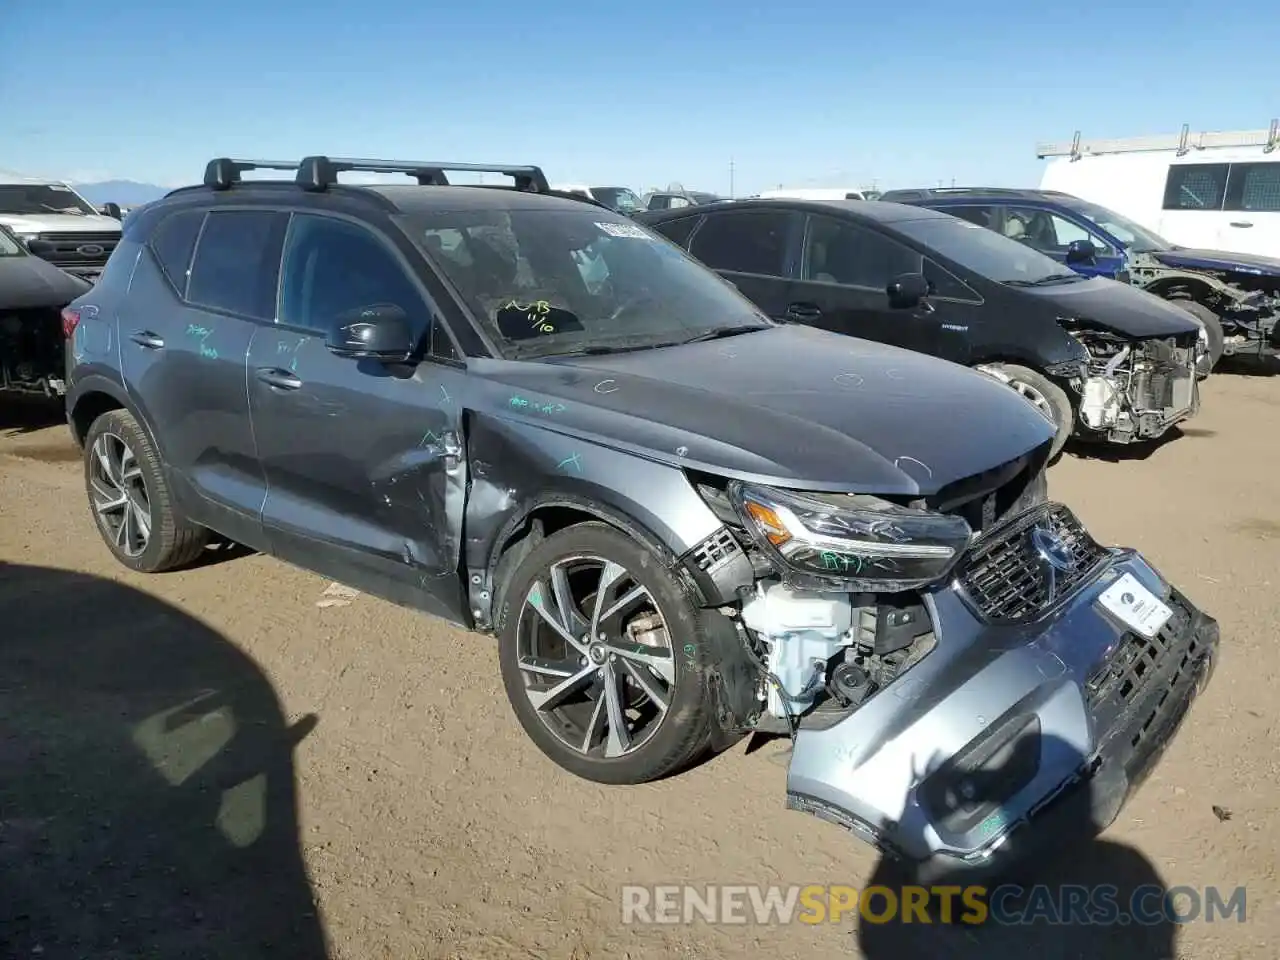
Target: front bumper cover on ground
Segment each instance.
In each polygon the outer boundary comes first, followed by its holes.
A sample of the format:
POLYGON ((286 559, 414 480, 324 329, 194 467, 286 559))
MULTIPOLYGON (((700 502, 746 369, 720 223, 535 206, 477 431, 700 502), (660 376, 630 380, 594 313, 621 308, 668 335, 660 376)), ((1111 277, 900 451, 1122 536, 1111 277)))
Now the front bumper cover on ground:
MULTIPOLYGON (((1199 611, 1134 551, 1102 549, 1088 539, 1101 557, 1063 599, 1047 606, 1034 622, 995 623, 983 615, 959 580, 928 597, 939 646, 906 675, 854 711, 816 712, 803 720, 793 747, 787 782, 788 806, 845 827, 907 866, 920 883, 961 876, 969 882, 1008 872, 1027 855, 1096 835, 1115 819, 1130 793, 1151 770, 1212 673, 1219 640, 1217 621, 1199 611), (1128 573, 1173 609, 1173 616, 1155 638, 1148 640, 1130 631, 1098 604, 1099 595, 1128 573)), ((1065 508, 1051 504, 1039 511, 1059 511, 1078 524, 1065 508)), ((1023 532, 1044 526, 1033 516, 1023 532)))

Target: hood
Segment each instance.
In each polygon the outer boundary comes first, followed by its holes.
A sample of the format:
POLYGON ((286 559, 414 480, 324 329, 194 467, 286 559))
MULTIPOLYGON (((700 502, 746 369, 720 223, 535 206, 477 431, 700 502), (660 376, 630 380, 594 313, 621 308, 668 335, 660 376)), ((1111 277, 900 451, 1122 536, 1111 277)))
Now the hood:
POLYGON ((0 310, 44 308, 61 308, 92 288, 91 284, 70 275, 46 261, 31 255, 0 257, 0 310))
POLYGON ((1059 318, 1078 320, 1091 327, 1133 338, 1158 338, 1198 333, 1199 327, 1187 312, 1156 296, 1126 283, 1095 277, 1087 280, 1041 288, 1026 288, 1026 292, 1051 304, 1057 311, 1059 318))
POLYGON ((1238 271, 1259 275, 1280 277, 1280 259, 1250 254, 1242 254, 1210 249, 1178 248, 1169 250, 1153 251, 1148 255, 1167 266, 1218 271, 1238 271))
POLYGON ((111 217, 99 215, 88 216, 65 214, 31 215, 17 215, 0 212, 0 221, 16 233, 64 232, 120 233, 122 229, 121 222, 111 217))
POLYGON ((473 400, 505 417, 536 421, 539 426, 694 470, 802 489, 928 496, 951 482, 1001 466, 1048 442, 1054 430, 1034 408, 1005 385, 962 366, 922 354, 802 326, 782 326, 716 341, 599 357, 554 359, 538 362, 478 361, 471 368, 486 397, 473 400))

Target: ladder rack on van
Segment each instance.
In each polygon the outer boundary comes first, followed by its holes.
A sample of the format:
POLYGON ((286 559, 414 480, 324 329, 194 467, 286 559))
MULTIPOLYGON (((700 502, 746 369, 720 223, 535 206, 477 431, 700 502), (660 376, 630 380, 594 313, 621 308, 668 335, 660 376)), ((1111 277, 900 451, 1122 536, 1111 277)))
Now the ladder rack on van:
POLYGON ((1270 153, 1280 146, 1280 120, 1272 119, 1269 129, 1225 132, 1203 132, 1191 135, 1189 124, 1183 124, 1180 135, 1170 135, 1082 141, 1080 131, 1076 132, 1071 141, 1039 143, 1036 152, 1038 159, 1066 156, 1076 160, 1085 155, 1090 155, 1174 150, 1179 157, 1193 150, 1213 148, 1262 146, 1264 153, 1270 153))

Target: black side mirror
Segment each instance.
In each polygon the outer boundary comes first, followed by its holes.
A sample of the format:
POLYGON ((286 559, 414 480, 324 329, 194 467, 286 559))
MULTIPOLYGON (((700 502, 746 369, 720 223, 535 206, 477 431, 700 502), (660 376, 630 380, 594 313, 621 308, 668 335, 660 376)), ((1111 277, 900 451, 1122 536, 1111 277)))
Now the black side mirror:
POLYGON ((1067 265, 1076 264, 1091 264, 1095 262, 1098 250, 1090 239, 1081 239, 1069 242, 1066 254, 1066 261, 1067 265))
POLYGON ((415 348, 412 326, 406 312, 398 306, 391 304, 376 304, 344 312, 337 316, 331 324, 326 346, 334 355, 347 358, 372 359, 390 363, 406 362, 411 356, 415 348))
POLYGON ((913 273, 901 275, 890 281, 886 288, 891 307, 897 309, 908 309, 916 307, 929 293, 929 287, 928 282, 922 274, 913 273))
POLYGON ((121 221, 123 215, 120 207, 117 203, 109 202, 101 206, 99 212, 104 215, 121 221))

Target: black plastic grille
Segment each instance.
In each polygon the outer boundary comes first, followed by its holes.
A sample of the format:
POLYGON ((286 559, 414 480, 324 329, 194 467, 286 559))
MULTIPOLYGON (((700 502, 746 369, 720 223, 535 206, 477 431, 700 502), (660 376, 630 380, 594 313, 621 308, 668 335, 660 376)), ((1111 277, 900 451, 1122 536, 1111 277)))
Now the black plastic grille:
POLYGON ((695 565, 703 571, 709 571, 714 567, 741 552, 741 548, 734 536, 728 529, 722 529, 708 538, 692 550, 692 558, 695 565))
POLYGON ((1094 540, 1071 511, 1062 504, 1049 503, 1025 513, 980 539, 964 562, 959 577, 960 587, 983 617, 994 622, 1014 623, 1032 620, 1046 612, 1071 593, 1086 575, 1106 556, 1108 551, 1094 540), (1059 546, 1058 561, 1064 569, 1057 569, 1043 556, 1035 541, 1037 530, 1047 533, 1059 546))
POLYGON ((39 234, 28 244, 32 253, 60 267, 68 268, 83 267, 102 267, 120 240, 120 233, 99 232, 45 232, 39 234), (83 248, 90 248, 86 253, 83 248))

